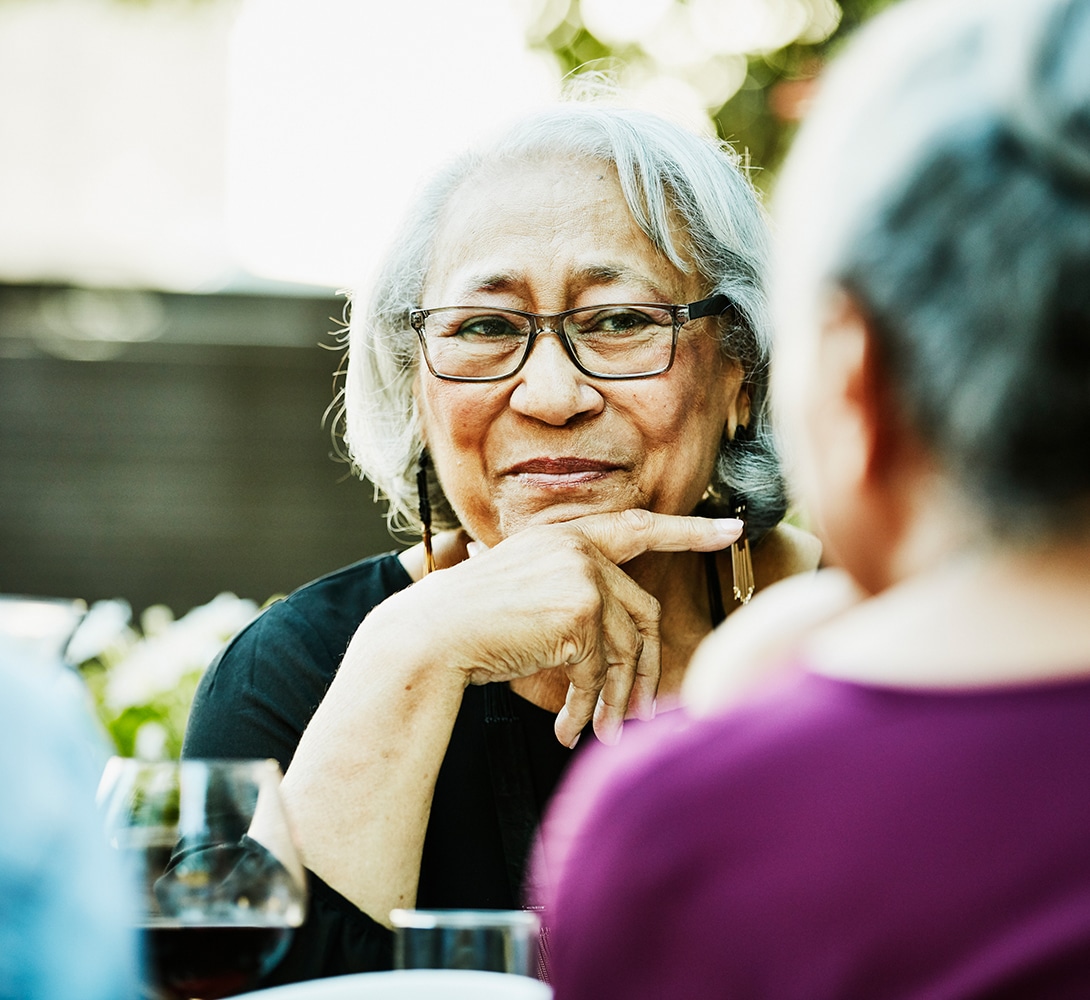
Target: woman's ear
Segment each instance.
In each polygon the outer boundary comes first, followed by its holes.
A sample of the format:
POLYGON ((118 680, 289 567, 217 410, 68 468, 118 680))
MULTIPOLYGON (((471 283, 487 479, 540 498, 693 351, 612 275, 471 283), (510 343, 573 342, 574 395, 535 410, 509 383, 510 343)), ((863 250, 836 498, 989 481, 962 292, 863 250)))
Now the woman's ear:
POLYGON ((426 449, 428 444, 425 429, 425 423, 422 417, 419 391, 420 379, 419 371, 412 384, 411 401, 411 410, 410 421, 421 441, 423 448, 426 449))
MULTIPOLYGON (((733 440, 739 427, 748 427, 751 419, 751 402, 748 387, 742 382, 734 392, 734 397, 728 409, 726 424, 724 430, 728 440, 733 440)), ((739 367, 737 378, 741 380, 741 371, 739 367)))

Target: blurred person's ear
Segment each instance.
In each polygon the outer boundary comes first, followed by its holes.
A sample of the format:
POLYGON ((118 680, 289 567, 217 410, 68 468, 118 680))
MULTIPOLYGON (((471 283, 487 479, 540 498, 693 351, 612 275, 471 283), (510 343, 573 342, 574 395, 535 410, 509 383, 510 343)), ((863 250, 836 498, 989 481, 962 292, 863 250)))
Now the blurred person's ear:
POLYGON ((809 445, 814 451, 811 462, 820 536, 826 544, 827 563, 842 566, 868 591, 875 592, 890 584, 890 566, 914 491, 904 477, 915 472, 922 451, 904 421, 883 366, 878 338, 864 308, 847 291, 837 290, 826 299, 818 327, 810 405, 807 413, 809 445))
POLYGON ((859 490, 873 473, 878 456, 877 374, 874 342, 864 312, 848 294, 838 290, 827 299, 820 326, 815 379, 819 404, 810 417, 818 422, 815 430, 821 431, 819 464, 823 471, 822 477, 829 490, 859 490))
POLYGON ((826 558, 841 564, 844 536, 853 522, 875 462, 877 442, 873 383, 871 338, 863 312, 847 294, 837 289, 815 307, 820 310, 814 329, 809 371, 797 388, 803 396, 800 445, 810 451, 806 458, 808 473, 803 500, 826 547, 826 558))

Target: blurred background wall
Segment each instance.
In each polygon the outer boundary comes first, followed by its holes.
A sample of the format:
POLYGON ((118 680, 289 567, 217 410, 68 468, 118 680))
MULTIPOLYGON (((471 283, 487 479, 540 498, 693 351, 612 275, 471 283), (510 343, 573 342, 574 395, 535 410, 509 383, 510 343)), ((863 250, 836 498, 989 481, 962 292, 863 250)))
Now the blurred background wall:
POLYGON ((206 295, 9 285, 0 287, 0 533, 0 592, 80 597, 88 601, 122 596, 138 608, 161 602, 183 611, 225 590, 261 600, 368 553, 394 547, 369 488, 331 458, 334 448, 320 418, 331 397, 332 373, 341 353, 329 333, 342 306, 330 298, 206 295), (89 340, 88 325, 108 323, 113 333, 150 321, 154 340, 89 340))
POLYGON ((828 51, 885 0, 448 0, 0 0, 0 593, 128 600, 137 610, 161 601, 181 612, 226 590, 261 601, 357 558, 395 547, 369 485, 351 478, 322 422, 341 355, 335 336, 348 285, 361 293, 420 178, 476 136, 512 115, 556 97, 573 76, 588 69, 608 74, 631 100, 717 133, 749 156, 758 185, 768 188, 828 51))

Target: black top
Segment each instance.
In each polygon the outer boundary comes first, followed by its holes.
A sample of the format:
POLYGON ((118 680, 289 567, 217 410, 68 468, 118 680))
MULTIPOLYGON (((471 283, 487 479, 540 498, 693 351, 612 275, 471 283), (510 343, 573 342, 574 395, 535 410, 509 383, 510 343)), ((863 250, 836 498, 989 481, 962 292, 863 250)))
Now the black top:
MULTIPOLYGON (((572 756, 553 735, 554 715, 507 691, 506 684, 467 688, 438 777, 423 853, 417 901, 420 908, 514 908, 520 905, 520 885, 532 828, 572 756)), ((275 758, 286 771, 302 733, 324 695, 360 622, 374 606, 412 582, 394 553, 367 559, 314 581, 269 608, 230 642, 206 673, 196 694, 184 743, 183 756, 209 758, 275 758)), ((306 924, 296 934, 287 957, 261 985, 391 967, 392 934, 311 873, 311 898, 306 924)))

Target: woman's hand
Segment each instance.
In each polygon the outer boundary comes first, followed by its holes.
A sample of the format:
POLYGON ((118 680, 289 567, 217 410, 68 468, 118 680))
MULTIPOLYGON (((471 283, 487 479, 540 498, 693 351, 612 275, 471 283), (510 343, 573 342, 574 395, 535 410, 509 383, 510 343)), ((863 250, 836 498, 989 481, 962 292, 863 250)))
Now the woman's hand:
POLYGON ((530 528, 458 565, 432 573, 378 605, 358 627, 333 681, 304 733, 281 786, 305 866, 376 919, 386 923, 392 906, 414 906, 421 856, 437 777, 467 684, 529 677, 543 670, 563 670, 570 683, 566 703, 555 724, 559 740, 569 746, 593 715, 597 733, 611 740, 620 726, 633 691, 642 711, 648 711, 659 679, 659 607, 618 566, 647 551, 718 550, 739 534, 739 522, 668 516, 632 510, 530 528))
POLYGON ((603 742, 615 742, 627 712, 650 719, 660 676, 659 604, 618 566, 647 551, 712 550, 727 546, 739 533, 738 521, 659 515, 640 510, 629 510, 529 528, 457 566, 430 575, 405 594, 405 599, 428 609, 426 629, 435 643, 442 643, 445 665, 461 672, 468 684, 519 679, 546 670, 563 670, 569 682, 566 701, 556 720, 556 736, 565 745, 572 745, 586 723, 593 718, 595 732, 603 742))

